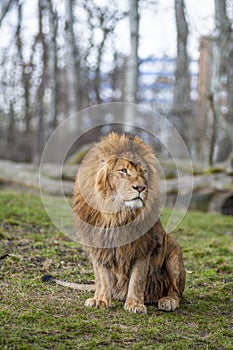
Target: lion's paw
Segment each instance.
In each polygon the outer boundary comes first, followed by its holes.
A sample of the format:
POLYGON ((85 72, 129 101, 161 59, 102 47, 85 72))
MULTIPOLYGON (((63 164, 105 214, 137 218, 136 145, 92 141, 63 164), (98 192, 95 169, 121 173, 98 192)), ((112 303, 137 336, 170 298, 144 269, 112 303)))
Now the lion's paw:
POLYGON ((126 301, 124 307, 125 310, 130 312, 142 314, 146 314, 147 312, 147 310, 144 304, 138 302, 133 300, 129 301, 126 301))
POLYGON ((173 297, 171 296, 166 296, 168 297, 164 297, 158 300, 158 309, 164 311, 174 311, 178 306, 179 308, 179 301, 173 297))
POLYGON ((110 307, 110 305, 104 301, 99 299, 90 298, 85 301, 85 306, 95 308, 106 308, 110 307))

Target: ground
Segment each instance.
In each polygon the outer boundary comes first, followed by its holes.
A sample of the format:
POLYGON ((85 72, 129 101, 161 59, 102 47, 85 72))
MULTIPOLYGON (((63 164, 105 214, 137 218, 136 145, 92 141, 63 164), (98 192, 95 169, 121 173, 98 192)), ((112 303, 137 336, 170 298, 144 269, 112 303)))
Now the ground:
MULTIPOLYGON (((47 216, 41 203, 40 196, 36 194, 2 191, 0 195, 0 258, 9 252, 9 256, 0 259, 0 349, 146 349, 168 350, 177 349, 219 349, 233 349, 233 279, 232 275, 233 257, 233 217, 195 212, 190 212, 173 234, 177 239, 182 249, 187 272, 187 284, 180 308, 173 313, 165 313, 157 310, 157 306, 149 306, 147 315, 130 314, 124 311, 122 302, 114 302, 110 310, 87 309, 84 305, 84 300, 92 294, 76 291, 48 283, 41 283, 41 276, 49 272, 58 278, 75 282, 93 282, 92 266, 78 244, 71 241, 54 227, 47 216)), ((166 209, 161 219, 165 220, 169 213, 166 209)), ((52 200, 57 201, 56 196, 52 200)))

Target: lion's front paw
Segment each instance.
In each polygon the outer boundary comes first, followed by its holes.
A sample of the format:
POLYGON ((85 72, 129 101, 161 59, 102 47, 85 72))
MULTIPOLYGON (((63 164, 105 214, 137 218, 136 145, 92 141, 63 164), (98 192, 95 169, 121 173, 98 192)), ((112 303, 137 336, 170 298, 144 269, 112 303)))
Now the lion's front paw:
POLYGON ((92 298, 90 298, 85 301, 85 306, 95 308, 108 308, 110 307, 110 303, 107 302, 103 300, 92 298))
POLYGON ((164 297, 158 300, 158 309, 165 311, 174 311, 178 306, 179 308, 179 301, 175 298, 171 296, 166 296, 168 297, 164 297))
POLYGON ((139 301, 133 300, 127 300, 125 303, 124 308, 125 310, 136 313, 142 314, 146 314, 147 312, 147 310, 144 304, 137 302, 139 301))

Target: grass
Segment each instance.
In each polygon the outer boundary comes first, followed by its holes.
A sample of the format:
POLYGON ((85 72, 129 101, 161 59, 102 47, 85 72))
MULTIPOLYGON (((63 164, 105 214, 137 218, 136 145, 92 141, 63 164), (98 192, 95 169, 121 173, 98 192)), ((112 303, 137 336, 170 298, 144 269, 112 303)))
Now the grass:
MULTIPOLYGON (((136 349, 155 349, 159 350, 186 349, 233 349, 233 218, 214 214, 204 214, 197 212, 190 212, 173 234, 182 248, 187 272, 187 283, 185 293, 180 307, 175 313, 165 313, 157 310, 157 306, 149 306, 147 316, 131 314, 124 311, 122 303, 114 301, 112 309, 108 310, 88 309, 83 306, 85 299, 92 294, 68 289, 51 284, 42 283, 40 279, 43 274, 50 273, 57 277, 70 281, 83 282, 93 280, 92 266, 79 246, 57 230, 46 215, 38 195, 4 191, 0 195, 0 256, 10 253, 5 259, 0 260, 0 349, 136 349)), ((169 211, 165 210, 164 221, 169 215, 169 211)))

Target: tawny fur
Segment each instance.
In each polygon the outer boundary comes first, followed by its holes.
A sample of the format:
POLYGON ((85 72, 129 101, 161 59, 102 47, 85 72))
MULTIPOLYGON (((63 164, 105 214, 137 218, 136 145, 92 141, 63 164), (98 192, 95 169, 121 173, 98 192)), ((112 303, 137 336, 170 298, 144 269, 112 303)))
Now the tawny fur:
POLYGON ((120 135, 113 133, 104 138, 90 150, 77 177, 75 185, 73 201, 73 211, 75 215, 78 235, 92 261, 95 275, 95 296, 86 301, 86 306, 97 307, 111 307, 111 298, 125 301, 125 309, 132 312, 146 313, 145 303, 157 303, 160 310, 173 311, 177 308, 185 286, 185 272, 181 251, 176 241, 164 231, 159 218, 159 201, 158 178, 155 166, 156 158, 151 148, 138 137, 132 138, 126 135, 120 135), (114 235, 109 241, 105 231, 106 228, 122 228, 122 236, 115 236, 122 237, 123 244, 118 245, 114 235), (102 235, 92 236, 88 239, 89 232, 83 222, 103 231, 102 235), (140 230, 147 226, 149 230, 141 235, 140 230), (139 198, 135 198, 137 194, 139 198))

